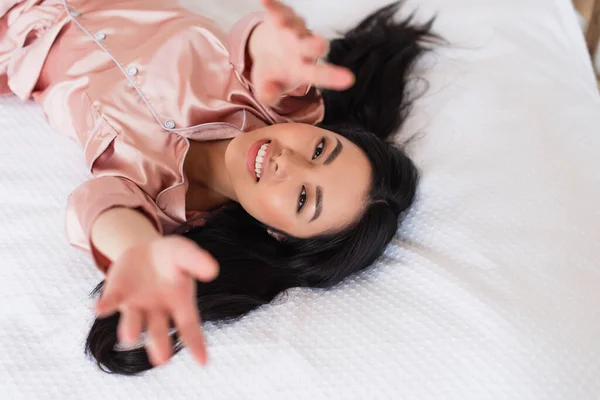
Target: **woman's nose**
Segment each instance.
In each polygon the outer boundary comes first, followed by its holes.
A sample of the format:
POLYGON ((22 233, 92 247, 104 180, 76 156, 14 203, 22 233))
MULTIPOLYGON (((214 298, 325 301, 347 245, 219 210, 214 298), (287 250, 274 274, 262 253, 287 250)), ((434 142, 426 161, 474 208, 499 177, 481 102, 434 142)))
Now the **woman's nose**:
POLYGON ((279 155, 274 159, 274 175, 276 179, 288 179, 302 173, 310 164, 305 158, 294 152, 288 149, 282 149, 279 155))

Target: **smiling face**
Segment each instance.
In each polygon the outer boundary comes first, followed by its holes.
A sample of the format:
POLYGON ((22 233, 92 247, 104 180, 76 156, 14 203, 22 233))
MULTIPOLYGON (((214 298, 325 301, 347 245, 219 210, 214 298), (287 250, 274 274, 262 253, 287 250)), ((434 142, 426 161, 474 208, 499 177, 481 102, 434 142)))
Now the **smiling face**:
POLYGON ((226 151, 225 162, 230 179, 239 202, 249 214, 266 225, 296 237, 305 238, 338 231, 349 225, 359 217, 366 203, 371 181, 371 167, 367 158, 360 148, 340 135, 311 125, 289 123, 273 125, 240 135, 231 141, 226 151))

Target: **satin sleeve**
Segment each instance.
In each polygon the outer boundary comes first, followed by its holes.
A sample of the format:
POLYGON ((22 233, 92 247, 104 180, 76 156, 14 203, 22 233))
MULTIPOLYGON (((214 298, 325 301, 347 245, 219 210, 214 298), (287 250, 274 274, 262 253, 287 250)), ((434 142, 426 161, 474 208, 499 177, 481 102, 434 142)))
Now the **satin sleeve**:
MULTIPOLYGON (((296 122, 310 124, 316 124, 322 121, 324 114, 324 105, 321 93, 318 89, 312 86, 303 85, 290 91, 281 97, 276 106, 268 106, 261 104, 277 122, 296 122)), ((247 15, 234 24, 228 35, 228 39, 230 55, 230 62, 236 72, 237 77, 254 97, 255 90, 250 78, 252 65, 248 50, 248 43, 253 30, 264 20, 265 12, 256 12, 247 15)))
POLYGON ((91 229, 98 216, 109 209, 117 207, 124 207, 138 210, 144 213, 154 225, 157 230, 162 234, 162 228, 158 218, 159 209, 155 202, 134 183, 126 178, 111 176, 92 178, 74 190, 68 197, 66 215, 66 230, 68 241, 74 246, 90 253, 98 269, 103 272, 107 271, 110 261, 94 247, 91 238, 91 229))

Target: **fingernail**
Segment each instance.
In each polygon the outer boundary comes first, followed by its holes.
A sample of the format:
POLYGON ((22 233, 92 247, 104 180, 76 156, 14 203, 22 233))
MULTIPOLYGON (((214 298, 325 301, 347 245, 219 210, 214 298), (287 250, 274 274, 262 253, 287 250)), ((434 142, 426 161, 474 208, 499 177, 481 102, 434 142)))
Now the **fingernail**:
POLYGON ((159 355, 155 346, 152 341, 153 340, 149 340, 146 345, 146 350, 148 354, 151 363, 155 366, 159 366, 163 364, 164 362, 160 356, 159 355))

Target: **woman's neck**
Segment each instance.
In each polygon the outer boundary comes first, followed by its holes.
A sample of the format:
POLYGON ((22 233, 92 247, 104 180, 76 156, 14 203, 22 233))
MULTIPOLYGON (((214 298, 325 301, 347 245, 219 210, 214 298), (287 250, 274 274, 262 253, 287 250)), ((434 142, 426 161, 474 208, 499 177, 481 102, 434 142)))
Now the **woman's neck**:
POLYGON ((184 164, 184 171, 190 185, 201 186, 234 201, 238 200, 230 180, 225 163, 225 152, 231 140, 225 140, 201 142, 190 140, 190 146, 184 164))

